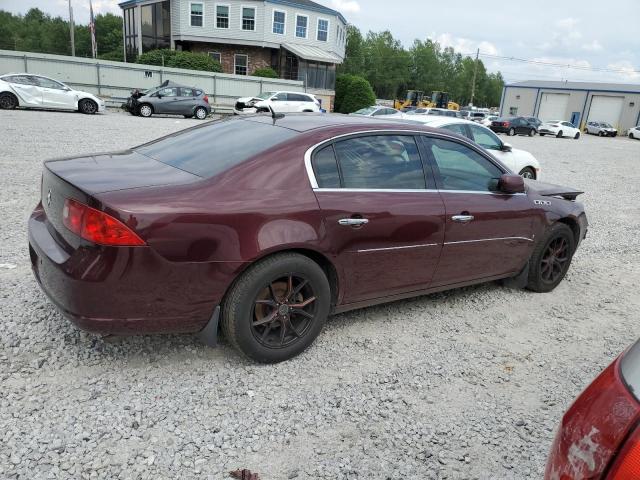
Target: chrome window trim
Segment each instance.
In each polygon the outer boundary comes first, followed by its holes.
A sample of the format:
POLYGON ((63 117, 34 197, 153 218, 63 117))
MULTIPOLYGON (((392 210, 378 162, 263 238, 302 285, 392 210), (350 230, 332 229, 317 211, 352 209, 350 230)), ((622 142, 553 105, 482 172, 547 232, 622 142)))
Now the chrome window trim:
POLYGON ((313 192, 323 192, 334 193, 343 192, 380 193, 442 193, 465 194, 499 195, 502 196, 517 196, 526 195, 526 193, 513 193, 513 194, 501 192, 464 190, 449 190, 427 189, 382 189, 360 188, 313 188, 313 192))
MULTIPOLYGON (((314 191, 348 191, 371 192, 426 192, 473 193, 495 195, 526 195, 526 193, 521 193, 511 194, 499 192, 481 191, 423 189, 373 189, 341 188, 323 188, 319 187, 313 170, 312 161, 312 157, 315 150, 325 145, 333 142, 339 139, 366 134, 379 134, 381 133, 400 136, 404 134, 415 135, 424 135, 439 138, 457 143, 459 139, 448 135, 437 132, 428 132, 420 130, 395 130, 376 129, 372 130, 364 130, 337 135, 322 141, 308 148, 305 152, 304 157, 305 167, 311 186, 314 191)), ((504 173, 510 173, 504 171, 502 166, 496 164, 495 159, 485 150, 481 148, 477 149, 470 145, 465 145, 489 161, 504 173)))

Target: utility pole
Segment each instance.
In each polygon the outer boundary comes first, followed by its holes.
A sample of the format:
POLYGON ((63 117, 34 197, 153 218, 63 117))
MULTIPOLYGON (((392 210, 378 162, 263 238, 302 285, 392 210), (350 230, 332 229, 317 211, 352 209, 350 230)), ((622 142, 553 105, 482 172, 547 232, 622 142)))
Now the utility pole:
POLYGON ((472 83, 471 96, 470 105, 473 106, 473 103, 475 92, 476 79, 477 71, 479 56, 479 49, 478 47, 476 54, 476 56, 474 66, 473 79, 472 83))
POLYGON ((75 44, 74 33, 75 27, 74 29, 73 10, 71 4, 71 0, 68 1, 69 7, 70 29, 71 50, 72 56, 75 56, 75 44))

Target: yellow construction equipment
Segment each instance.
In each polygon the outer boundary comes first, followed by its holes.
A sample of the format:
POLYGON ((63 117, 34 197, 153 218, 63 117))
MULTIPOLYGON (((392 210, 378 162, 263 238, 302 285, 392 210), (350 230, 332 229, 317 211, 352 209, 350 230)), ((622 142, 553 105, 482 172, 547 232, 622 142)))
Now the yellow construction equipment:
POLYGON ((394 99, 394 109, 401 110, 408 107, 419 108, 440 108, 452 110, 459 110, 460 106, 456 103, 449 100, 449 93, 447 92, 436 91, 432 92, 431 99, 425 98, 423 91, 415 90, 408 90, 405 100, 394 99))
POLYGON ((449 93, 440 91, 433 91, 431 98, 431 103, 430 107, 441 108, 458 111, 460 108, 459 104, 449 100, 449 93))

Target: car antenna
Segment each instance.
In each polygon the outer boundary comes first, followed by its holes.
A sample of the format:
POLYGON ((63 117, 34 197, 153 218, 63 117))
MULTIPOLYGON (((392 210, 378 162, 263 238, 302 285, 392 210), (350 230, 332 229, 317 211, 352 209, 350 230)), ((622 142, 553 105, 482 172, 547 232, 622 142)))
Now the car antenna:
POLYGON ((280 113, 276 113, 273 109, 271 105, 268 106, 268 107, 271 113, 272 118, 274 122, 278 119, 284 118, 285 116, 284 114, 280 113))

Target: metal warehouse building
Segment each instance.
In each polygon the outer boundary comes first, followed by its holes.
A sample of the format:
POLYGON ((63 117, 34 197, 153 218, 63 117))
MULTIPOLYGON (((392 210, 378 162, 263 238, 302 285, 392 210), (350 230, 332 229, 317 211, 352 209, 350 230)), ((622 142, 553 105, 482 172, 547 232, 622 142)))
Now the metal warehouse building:
POLYGON ((632 127, 640 124, 640 85, 604 83, 547 81, 536 81, 532 80, 505 85, 500 106, 500 116, 533 116, 545 120, 566 120, 583 129, 586 121, 603 121, 611 124, 623 132, 632 127))

